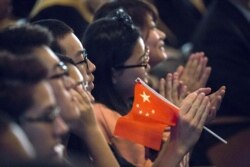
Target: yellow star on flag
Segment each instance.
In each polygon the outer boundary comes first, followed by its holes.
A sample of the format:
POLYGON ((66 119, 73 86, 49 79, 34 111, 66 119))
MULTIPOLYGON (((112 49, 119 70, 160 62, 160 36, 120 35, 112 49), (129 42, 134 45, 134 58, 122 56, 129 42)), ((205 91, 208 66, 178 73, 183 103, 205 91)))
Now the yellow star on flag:
POLYGON ((143 102, 147 102, 146 101, 150 102, 149 98, 151 97, 148 95, 143 91, 143 92, 144 93, 139 95, 143 98, 143 102))

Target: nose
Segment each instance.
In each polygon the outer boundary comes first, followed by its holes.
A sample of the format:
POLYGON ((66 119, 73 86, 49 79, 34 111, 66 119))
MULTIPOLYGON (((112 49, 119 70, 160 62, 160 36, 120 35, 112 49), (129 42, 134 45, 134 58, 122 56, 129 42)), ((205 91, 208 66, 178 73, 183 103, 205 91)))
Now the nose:
POLYGON ((95 63, 94 65, 88 58, 88 60, 89 70, 88 68, 89 73, 93 73, 96 69, 95 63))
POLYGON ((67 132, 68 134, 69 128, 67 125, 59 115, 55 120, 54 125, 54 134, 57 136, 62 136, 66 134, 67 132))
POLYGON ((166 34, 162 31, 159 29, 157 29, 158 33, 160 37, 160 39, 165 40, 166 38, 166 34))
POLYGON ((151 67, 149 63, 147 63, 146 70, 147 72, 150 71, 151 67))

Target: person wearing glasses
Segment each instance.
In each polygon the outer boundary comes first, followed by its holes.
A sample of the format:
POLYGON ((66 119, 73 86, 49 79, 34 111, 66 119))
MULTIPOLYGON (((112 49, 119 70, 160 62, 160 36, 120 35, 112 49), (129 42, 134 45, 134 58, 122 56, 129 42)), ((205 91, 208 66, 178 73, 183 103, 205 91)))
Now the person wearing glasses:
POLYGON ((201 126, 204 124, 208 113, 210 103, 207 97, 202 92, 201 94, 193 93, 186 97, 181 107, 181 112, 177 128, 171 132, 172 137, 179 133, 178 138, 170 138, 169 144, 164 144, 160 154, 154 162, 148 159, 144 146, 126 140, 113 135, 113 133, 117 119, 123 115, 127 114, 131 107, 135 80, 138 77, 147 82, 148 72, 150 68, 149 61, 149 52, 139 32, 133 24, 130 18, 122 9, 117 9, 108 17, 97 20, 90 24, 86 30, 83 40, 83 44, 88 53, 89 59, 98 67, 94 73, 95 77, 95 87, 92 92, 95 99, 95 113, 99 124, 107 141, 117 158, 121 166, 177 166, 183 157, 193 146, 198 139, 202 130, 201 126), (200 114, 199 118, 191 116, 194 111, 200 114), (191 128, 191 121, 197 121, 197 124, 191 128), (200 103, 200 105, 194 105, 193 100, 200 103), (191 108, 184 108, 188 103, 191 108), (189 140, 185 139, 189 136, 189 140), (177 145, 172 143, 178 143, 177 145))
POLYGON ((94 80, 93 72, 94 72, 96 68, 94 64, 87 58, 87 54, 85 49, 78 38, 77 37, 74 33, 73 29, 63 22, 58 20, 52 19, 46 19, 42 20, 38 20, 32 24, 36 24, 47 28, 51 31, 55 40, 52 44, 51 47, 54 52, 70 57, 73 61, 74 63, 80 71, 84 79, 84 84, 92 101, 94 100, 94 99, 90 92, 93 90, 94 86, 93 82, 94 80))
POLYGON ((144 0, 120 0, 107 3, 102 6, 96 11, 94 19, 95 20, 105 17, 112 11, 119 8, 123 8, 131 17, 134 23, 138 28, 146 45, 149 47, 150 51, 149 58, 150 56, 149 64, 151 65, 150 76, 150 84, 156 89, 158 89, 159 78, 165 78, 167 73, 178 72, 179 77, 184 83, 187 87, 187 91, 193 92, 199 88, 204 87, 211 72, 211 68, 207 66, 207 59, 203 52, 198 52, 190 56, 188 60, 183 56, 177 56, 180 55, 179 51, 174 51, 174 49, 166 47, 164 41, 166 38, 166 34, 158 28, 157 24, 160 20, 158 12, 154 5, 144 0), (182 65, 187 61, 185 68, 182 65))
POLYGON ((101 141, 103 137, 100 132, 95 121, 94 115, 92 111, 92 107, 88 98, 86 94, 80 94, 74 89, 75 83, 69 78, 69 74, 67 66, 62 62, 59 59, 55 54, 49 47, 53 40, 51 34, 47 29, 37 25, 31 25, 28 24, 17 27, 12 27, 0 32, 0 36, 1 42, 0 50, 7 50, 15 53, 17 57, 22 57, 24 53, 31 53, 39 58, 45 65, 48 69, 48 74, 47 78, 51 85, 55 94, 57 102, 61 109, 61 114, 60 114, 69 127, 72 133, 80 134, 82 139, 87 143, 89 153, 94 161, 88 166, 118 166, 118 165, 107 145, 98 144, 99 140, 101 141), (107 155, 103 158, 103 154, 107 155))
MULTIPOLYGON (((57 104, 51 87, 47 79, 48 70, 37 57, 26 55, 26 58, 18 58, 6 52, 4 52, 0 57, 1 80, 0 85, 0 109, 6 112, 6 114, 24 130, 36 153, 30 157, 30 159, 34 158, 53 162, 62 163, 64 160, 63 156, 62 137, 64 135, 68 132, 68 127, 61 117, 60 114, 60 108, 57 104), (33 69, 32 67, 37 67, 33 69)), ((14 162, 17 157, 12 157, 14 162)))
POLYGON ((62 110, 61 114, 67 123, 73 121, 79 117, 80 113, 78 109, 74 106, 74 102, 72 94, 73 88, 72 90, 73 82, 68 76, 67 67, 63 64, 49 47, 53 39, 52 36, 48 30, 40 26, 36 26, 28 24, 24 25, 10 27, 0 32, 0 50, 6 50, 12 53, 18 57, 23 57, 24 54, 31 54, 38 57, 44 65, 48 68, 49 72, 47 77, 52 87, 55 94, 58 105, 60 106, 62 110))
MULTIPOLYGON (((106 142, 102 134, 100 129, 97 124, 93 113, 93 109, 90 100, 92 103, 94 99, 91 93, 94 86, 93 82, 94 78, 93 74, 92 74, 96 67, 87 57, 87 55, 79 39, 75 35, 72 29, 67 25, 61 21, 52 19, 46 20, 41 20, 31 23, 33 24, 42 26, 48 28, 51 32, 53 34, 54 40, 51 45, 51 47, 61 60, 66 62, 69 67, 69 71, 72 75, 73 64, 79 71, 82 76, 77 78, 83 78, 79 80, 73 76, 70 76, 75 80, 76 84, 78 83, 83 84, 84 88, 84 92, 87 93, 89 101, 87 100, 86 102, 86 97, 82 99, 78 98, 77 102, 83 103, 82 107, 84 108, 79 120, 82 124, 73 124, 76 126, 70 126, 72 134, 70 132, 67 148, 70 158, 76 159, 82 161, 83 158, 90 155, 93 162, 96 166, 118 166, 118 164, 106 142), (88 121, 89 125, 85 123, 88 121), (81 129, 83 131, 78 131, 81 129), (107 155, 104 157, 103 155, 107 155)), ((82 96, 86 96, 83 94, 83 90, 78 88, 79 85, 75 87, 79 94, 75 97, 82 96)))

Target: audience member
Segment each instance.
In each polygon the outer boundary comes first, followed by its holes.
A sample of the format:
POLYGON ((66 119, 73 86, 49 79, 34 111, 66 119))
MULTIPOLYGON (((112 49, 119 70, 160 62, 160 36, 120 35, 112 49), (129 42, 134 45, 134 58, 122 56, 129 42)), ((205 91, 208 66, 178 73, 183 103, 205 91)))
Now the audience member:
MULTIPOLYGON (((130 17, 123 12, 125 11, 121 10, 116 10, 116 15, 110 18, 106 18, 100 19, 90 24, 86 31, 83 39, 83 43, 87 51, 90 58, 97 67, 96 71, 94 72, 95 78, 95 89, 93 90, 93 94, 96 100, 95 107, 95 112, 98 122, 102 129, 107 141, 114 151, 121 166, 125 165, 144 166, 151 166, 153 162, 148 159, 145 149, 142 145, 134 143, 113 135, 114 128, 117 120, 121 115, 127 114, 131 106, 131 98, 133 95, 134 82, 137 77, 139 77, 146 81, 147 79, 148 61, 149 63, 148 51, 138 31, 132 24, 130 17)), ((202 119, 199 118, 199 124, 194 131, 190 129, 189 122, 193 119, 198 119, 189 117, 190 120, 183 121, 185 116, 181 114, 179 120, 179 124, 176 129, 172 131, 172 138, 169 138, 169 145, 165 144, 160 154, 154 163, 154 165, 175 166, 181 161, 183 157, 195 143, 198 139, 202 129, 198 128, 204 123, 210 104, 207 97, 206 98, 202 92, 197 99, 197 93, 192 93, 184 101, 180 109, 184 111, 185 105, 196 99, 195 101, 200 103, 203 107, 199 106, 196 111, 200 111, 202 116, 202 119), (182 135, 186 135, 186 133, 193 137, 188 140, 182 135), (180 154, 176 155, 177 150, 182 150, 180 154), (175 133, 181 133, 181 136, 175 136, 175 133), (172 144, 176 142, 180 144, 172 144), (186 124, 184 127, 182 123, 186 124)), ((193 109, 196 107, 192 104, 190 104, 193 109)), ((185 111, 189 115, 191 111, 185 111)))
POLYGON ((5 75, 1 74, 0 93, 0 102, 1 110, 6 111, 11 118, 22 127, 33 146, 36 152, 36 158, 58 162, 62 162, 63 149, 61 151, 61 138, 68 130, 67 126, 59 115, 60 110, 56 104, 55 99, 50 86, 46 80, 47 76, 47 68, 35 57, 24 59, 14 58, 16 57, 8 55, 0 58, 2 59, 0 67, 2 71, 5 71, 5 75), (37 68, 31 69, 20 68, 31 64, 27 63, 30 63, 37 68))
POLYGON ((66 122, 70 122, 76 120, 80 114, 77 108, 72 104, 74 103, 73 96, 71 96, 72 90, 72 81, 68 76, 68 72, 66 67, 63 62, 60 62, 56 55, 53 53, 49 47, 51 42, 53 39, 49 31, 41 26, 33 26, 28 24, 26 25, 18 26, 9 28, 4 31, 0 32, 0 50, 7 50, 15 54, 16 56, 23 57, 23 54, 32 54, 38 57, 42 61, 49 71, 48 75, 49 81, 54 91, 58 105, 62 108, 62 115, 66 122))
MULTIPOLYGON (((41 25, 47 28, 51 31, 55 38, 54 42, 52 42, 52 48, 60 52, 60 54, 64 54, 68 56, 68 57, 59 56, 62 60, 67 62, 67 64, 76 65, 79 70, 77 73, 81 72, 82 75, 81 84, 84 80, 84 90, 87 90, 90 100, 93 101, 93 96, 91 95, 91 91, 94 87, 93 82, 94 78, 92 72, 96 69, 93 63, 88 60, 82 45, 78 38, 75 35, 70 27, 64 23, 60 21, 56 20, 41 20, 34 23, 41 25), (74 60, 78 62, 80 63, 75 63, 74 60)), ((82 120, 89 119, 88 121, 91 126, 84 125, 80 124, 73 128, 72 129, 73 133, 70 134, 70 139, 68 143, 68 147, 73 154, 77 153, 80 160, 82 160, 84 156, 78 154, 85 154, 85 155, 90 153, 92 158, 96 164, 96 166, 104 166, 105 163, 108 166, 117 166, 116 161, 113 156, 105 141, 104 137, 102 135, 100 130, 95 121, 92 109, 93 108, 87 104, 83 105, 83 111, 90 111, 88 112, 82 112, 82 120), (87 148, 90 152, 85 152, 87 148), (104 153, 107 157, 103 157, 104 153), (88 107, 88 110, 84 109, 88 107), (91 119, 94 122, 90 122, 91 119)), ((76 89, 82 95, 82 89, 76 89)))
POLYGON ((96 125, 94 117, 90 103, 86 95, 82 94, 81 95, 73 89, 75 83, 68 78, 68 70, 64 63, 60 62, 56 55, 51 51, 49 47, 49 43, 45 43, 41 44, 41 39, 43 41, 51 42, 50 38, 50 34, 47 29, 43 28, 39 26, 29 25, 24 25, 19 27, 13 27, 1 32, 0 35, 0 39, 6 40, 8 39, 9 44, 3 44, 0 49, 7 49, 20 54, 24 52, 30 51, 37 55, 40 60, 45 64, 49 71, 48 77, 51 85, 54 89, 55 94, 57 98, 58 103, 62 110, 61 114, 63 118, 73 132, 80 134, 82 139, 84 139, 89 147, 91 155, 93 159, 93 164, 96 166, 116 166, 117 164, 113 157, 111 152, 107 146, 101 143, 97 144, 102 137, 100 132, 96 125), (106 154, 105 159, 100 155, 106 154), (19 39, 18 42, 14 39, 19 39), (94 137, 97 140, 93 140, 94 137), (40 37, 37 39, 36 37, 40 37))
POLYGON ((52 19, 46 19, 44 20, 38 20, 38 21, 33 23, 33 24, 37 24, 45 27, 49 29, 53 35, 55 39, 51 46, 53 50, 67 56, 71 58, 77 67, 80 71, 84 79, 84 84, 92 100, 94 100, 90 92, 91 92, 94 87, 93 80, 94 82, 93 70, 94 72, 96 68, 95 66, 87 57, 87 53, 85 49, 82 45, 80 41, 76 36, 74 33, 73 29, 71 28, 66 24, 61 21, 52 19))
POLYGON ((174 57, 165 48, 164 40, 166 37, 165 33, 158 29, 156 25, 159 19, 158 12, 156 8, 151 4, 141 0, 120 0, 104 4, 95 14, 95 19, 101 18, 107 16, 111 11, 115 9, 122 8, 130 15, 134 23, 139 29, 141 33, 145 43, 150 49, 150 58, 149 63, 151 67, 150 73, 152 74, 150 78, 150 82, 155 89, 158 87, 158 79, 164 77, 165 77, 167 73, 176 71, 180 74, 180 79, 186 84, 189 91, 191 92, 196 90, 199 88, 204 87, 210 74, 211 68, 206 66, 207 64, 207 59, 202 52, 191 55, 189 59, 185 68, 181 66, 177 69, 178 65, 182 64, 185 62, 184 58, 178 57, 180 58, 174 57), (154 79, 155 76, 157 79, 154 79))

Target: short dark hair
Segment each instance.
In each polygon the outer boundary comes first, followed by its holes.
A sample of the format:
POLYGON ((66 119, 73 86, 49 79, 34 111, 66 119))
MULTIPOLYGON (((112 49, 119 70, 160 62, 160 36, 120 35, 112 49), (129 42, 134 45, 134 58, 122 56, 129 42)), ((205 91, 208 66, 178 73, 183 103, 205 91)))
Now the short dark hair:
POLYGON ((4 111, 14 120, 18 122, 20 117, 28 108, 32 106, 33 102, 33 94, 34 86, 42 80, 46 79, 47 75, 47 70, 45 66, 39 61, 37 57, 33 56, 25 56, 22 58, 18 58, 11 54, 7 52, 0 52, 0 110, 4 111))
POLYGON ((38 57, 31 55, 25 55, 21 57, 16 57, 15 55, 8 52, 0 52, 0 82, 4 80, 20 80, 24 82, 28 82, 33 81, 31 82, 42 80, 40 79, 46 78, 48 74, 48 70, 44 64, 40 61, 38 57))
POLYGON ((51 49, 55 52, 60 53, 65 53, 64 49, 59 45, 58 40, 59 39, 63 38, 66 34, 73 33, 74 33, 73 29, 65 23, 59 20, 53 19, 42 19, 44 20, 39 20, 32 23, 32 24, 37 25, 43 26, 44 27, 48 29, 52 34, 54 38, 54 40, 51 45, 51 49))
POLYGON ((18 55, 24 54, 31 53, 35 47, 39 47, 43 45, 51 46, 50 45, 53 39, 52 35, 47 29, 37 25, 24 24, 24 25, 15 26, 9 27, 5 29, 0 32, 0 50, 6 50, 15 54, 18 55))
POLYGON ((33 104, 33 95, 34 85, 36 84, 30 84, 19 82, 8 82, 2 81, 0 84, 0 109, 6 112, 7 112, 8 116, 10 116, 15 122, 20 123, 20 118, 26 110, 30 108, 33 104))
POLYGON ((62 38, 67 34, 69 33, 73 33, 74 32, 72 28, 70 27, 65 23, 59 20, 55 19, 42 19, 44 20, 39 20, 31 23, 34 25, 39 25, 47 28, 52 34, 55 39, 62 38))

